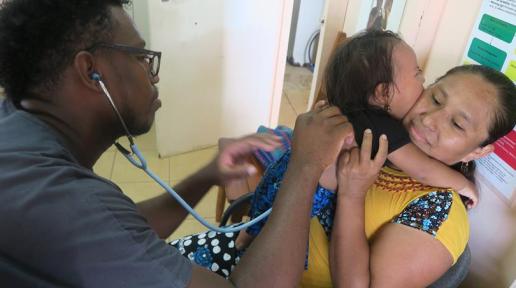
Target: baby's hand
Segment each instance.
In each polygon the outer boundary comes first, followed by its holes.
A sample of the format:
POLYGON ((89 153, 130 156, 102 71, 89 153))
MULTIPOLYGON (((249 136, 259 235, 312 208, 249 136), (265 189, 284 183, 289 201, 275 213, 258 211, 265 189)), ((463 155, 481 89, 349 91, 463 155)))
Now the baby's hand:
POLYGON ((458 191, 457 192, 461 195, 467 197, 468 199, 466 203, 468 209, 474 208, 478 204, 479 198, 479 194, 477 190, 475 184, 468 180, 466 186, 458 191))

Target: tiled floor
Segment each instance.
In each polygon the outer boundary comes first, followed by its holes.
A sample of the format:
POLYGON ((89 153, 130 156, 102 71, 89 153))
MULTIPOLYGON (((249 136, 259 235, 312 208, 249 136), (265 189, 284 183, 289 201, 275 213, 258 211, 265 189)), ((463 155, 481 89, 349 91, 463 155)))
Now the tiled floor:
POLYGON ((280 109, 279 124, 290 127, 294 127, 295 120, 298 115, 305 112, 308 107, 308 100, 312 78, 312 72, 306 68, 292 66, 287 64, 285 74, 283 90, 283 95, 280 109))
MULTIPOLYGON (((159 158, 157 151, 155 139, 155 130, 151 129, 149 133, 137 138, 136 142, 146 157, 149 167, 164 180, 173 186, 190 174, 194 172, 213 158, 217 151, 217 147, 213 147, 167 158, 159 158)), ((112 148, 106 151, 94 167, 95 172, 101 176, 112 180, 136 203, 156 196, 163 192, 162 188, 154 182, 142 171, 134 168, 116 149, 112 148)), ((295 67, 287 65, 283 95, 280 112, 279 124, 293 127, 298 114, 306 111, 312 75, 310 71, 305 68, 295 67)), ((198 212, 209 221, 215 224, 215 207, 217 192, 217 188, 213 187, 195 208, 198 212)), ((203 226, 190 216, 181 225, 168 239, 176 239, 182 236, 206 230, 203 226)), ((122 145, 127 143, 121 140, 122 145)))

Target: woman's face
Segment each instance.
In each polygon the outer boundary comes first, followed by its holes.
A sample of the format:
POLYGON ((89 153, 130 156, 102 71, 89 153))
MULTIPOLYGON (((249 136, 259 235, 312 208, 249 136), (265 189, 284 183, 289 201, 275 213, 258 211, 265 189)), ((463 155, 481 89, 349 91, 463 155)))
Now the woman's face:
POLYGON ((409 133, 412 142, 428 155, 449 165, 462 161, 468 161, 479 158, 492 151, 492 145, 481 148, 480 144, 488 137, 488 129, 493 120, 497 105, 496 88, 480 76, 466 73, 459 73, 445 77, 424 91, 422 95, 406 116, 403 121, 409 133))

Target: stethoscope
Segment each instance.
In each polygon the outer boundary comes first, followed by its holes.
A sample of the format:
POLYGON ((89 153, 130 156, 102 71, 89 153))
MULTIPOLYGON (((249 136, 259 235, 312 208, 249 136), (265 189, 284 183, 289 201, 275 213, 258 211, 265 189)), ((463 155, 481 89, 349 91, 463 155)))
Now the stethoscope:
POLYGON ((237 232, 255 224, 268 216, 272 212, 272 207, 251 221, 235 226, 218 227, 209 223, 192 208, 189 204, 184 201, 178 193, 155 174, 148 168, 146 160, 134 142, 133 137, 129 131, 125 123, 103 81, 98 73, 91 73, 91 79, 97 81, 104 94, 107 98, 124 129, 127 137, 128 138, 131 151, 129 151, 116 141, 115 145, 120 152, 136 167, 142 170, 157 183, 162 187, 174 198, 198 221, 209 229, 217 232, 226 233, 237 232))

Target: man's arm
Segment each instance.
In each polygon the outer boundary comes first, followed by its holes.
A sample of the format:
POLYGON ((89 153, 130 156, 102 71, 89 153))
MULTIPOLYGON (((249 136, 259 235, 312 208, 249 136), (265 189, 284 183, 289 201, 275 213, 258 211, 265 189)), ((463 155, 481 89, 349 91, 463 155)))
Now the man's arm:
POLYGON ((261 232, 255 239, 231 276, 240 287, 295 287, 299 280, 304 267, 305 252, 307 247, 311 205, 313 193, 316 189, 317 184, 322 171, 320 167, 306 165, 292 159, 286 172, 280 189, 277 196, 267 223, 261 232))
MULTIPOLYGON (((246 157, 255 150, 259 149, 271 151, 282 144, 277 137, 267 134, 253 134, 234 140, 224 148, 215 159, 195 173, 179 183, 174 189, 190 206, 194 207, 210 189, 213 185, 217 185, 231 180, 248 176, 255 172, 254 167, 245 162, 246 157)), ((162 238, 168 237, 183 221, 187 215, 187 211, 167 192, 161 195, 137 204, 138 210, 147 220, 149 224, 158 234, 162 238)))
POLYGON ((311 196, 316 188, 319 176, 322 172, 321 168, 315 167, 303 167, 300 162, 291 161, 273 207, 273 210, 265 227, 249 247, 231 275, 230 282, 226 281, 202 267, 194 267, 190 287, 296 287, 303 271, 305 254, 308 236, 310 210, 311 206, 311 196))
MULTIPOLYGON (((138 210, 147 220, 155 232, 163 239, 172 234, 187 216, 187 212, 167 191, 165 193, 137 204, 138 210)), ((210 174, 208 165, 196 173, 186 178, 173 188, 190 206, 194 207, 216 182, 210 174)))
POLYGON ((252 243, 230 277, 237 287, 297 287, 303 271, 307 246, 311 206, 314 192, 322 172, 325 168, 334 163, 343 147, 350 146, 353 141, 353 131, 346 118, 342 116, 337 108, 318 104, 313 111, 300 115, 296 122, 292 144, 292 155, 280 189, 273 205, 273 210, 266 224, 261 232, 252 243))

